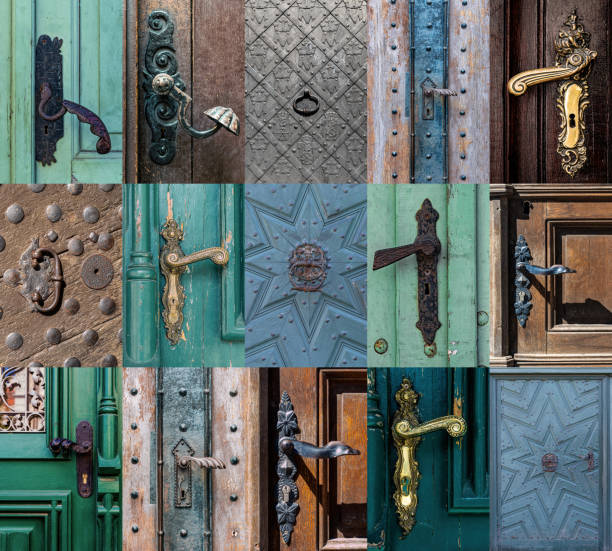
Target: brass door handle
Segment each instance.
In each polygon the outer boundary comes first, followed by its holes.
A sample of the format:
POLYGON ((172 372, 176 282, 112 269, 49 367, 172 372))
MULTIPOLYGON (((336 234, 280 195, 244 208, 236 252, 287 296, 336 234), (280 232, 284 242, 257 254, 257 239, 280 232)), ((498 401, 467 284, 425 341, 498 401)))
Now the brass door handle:
POLYGON ((183 310, 185 299, 184 289, 180 282, 180 277, 185 271, 188 264, 201 260, 210 259, 216 264, 223 266, 229 262, 229 253, 224 247, 211 247, 185 256, 180 246, 180 241, 183 240, 184 233, 175 220, 169 217, 162 229, 161 235, 166 241, 159 256, 161 270, 166 280, 162 297, 163 310, 162 315, 166 328, 166 335, 171 344, 176 345, 182 336, 183 310))
POLYGON ((393 495, 397 511, 399 524, 406 534, 411 531, 416 521, 415 516, 418 503, 417 490, 421 476, 416 459, 416 451, 422 435, 439 430, 446 430, 451 437, 456 438, 463 436, 467 430, 467 422, 461 417, 452 415, 438 418, 424 423, 419 423, 417 413, 418 394, 414 391, 409 378, 404 378, 400 388, 394 396, 400 407, 393 418, 392 434, 398 457, 394 474, 395 491, 393 495))
POLYGON ((53 283, 54 290, 53 297, 53 302, 47 306, 43 306, 44 299, 40 292, 36 290, 31 293, 30 298, 36 310, 42 313, 50 313, 55 311, 61 303, 62 290, 64 283, 62 265, 59 257, 55 251, 49 248, 38 248, 31 251, 31 267, 36 270, 40 268, 40 263, 45 255, 52 257, 54 260, 54 271, 50 278, 53 283))

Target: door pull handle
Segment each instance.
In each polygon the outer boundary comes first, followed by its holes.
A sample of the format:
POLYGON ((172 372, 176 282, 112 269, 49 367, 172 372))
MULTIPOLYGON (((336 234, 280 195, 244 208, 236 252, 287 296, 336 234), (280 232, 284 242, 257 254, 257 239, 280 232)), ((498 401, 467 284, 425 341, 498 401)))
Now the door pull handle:
POLYGON ((161 270, 166 280, 162 297, 163 310, 162 315, 166 329, 166 336, 172 345, 176 345, 182 336, 183 308, 186 296, 183 287, 180 282, 181 275, 185 272, 187 265, 208 258, 218 265, 225 266, 229 260, 229 252, 224 247, 212 247, 185 256, 179 244, 183 239, 184 233, 175 220, 169 217, 162 229, 161 235, 166 240, 159 257, 161 270))
POLYGON ((584 112, 589 104, 589 88, 587 80, 597 55, 596 51, 589 49, 591 35, 584 30, 583 24, 579 22, 576 8, 570 14, 564 24, 567 30, 561 29, 555 42, 556 66, 525 71, 513 76, 507 83, 507 88, 510 94, 517 96, 524 94, 529 87, 547 82, 558 81, 556 102, 561 121, 561 130, 557 139, 557 151, 560 156, 563 169, 572 177, 583 167, 587 159, 586 138, 586 125, 584 112))
POLYGON ((531 282, 524 272, 536 275, 550 276, 553 275, 561 275, 569 273, 575 273, 577 271, 563 265, 556 264, 546 268, 531 264, 532 256, 529 248, 524 236, 520 234, 515 247, 515 304, 514 302, 515 313, 521 327, 525 327, 528 317, 533 306, 532 299, 532 295, 529 289, 531 282))
POLYGON ((438 317, 438 300, 437 267, 441 246, 436 230, 436 225, 439 215, 432 205, 429 199, 425 199, 416 215, 418 225, 416 239, 412 244, 379 250, 374 253, 373 270, 378 270, 414 254, 417 256, 419 319, 415 326, 421 331, 425 344, 425 353, 430 357, 435 355, 435 336, 437 331, 441 326, 438 317))
POLYGON ((60 258, 55 251, 49 248, 36 248, 31 254, 32 258, 31 265, 35 270, 39 269, 41 261, 46 254, 54 259, 54 269, 53 273, 49 278, 53 284, 54 289, 53 296, 53 301, 47 306, 43 305, 44 299, 39 291, 35 290, 31 293, 30 298, 34 307, 38 312, 45 313, 51 313, 55 311, 61 303, 62 290, 64 283, 62 266, 60 258))
POLYGON ((446 430, 450 437, 455 438, 463 437, 467 430, 467 423, 462 417, 451 415, 442 417, 423 423, 419 422, 417 414, 418 395, 414 390, 409 378, 403 378, 401 386, 394 396, 399 406, 394 416, 392 428, 392 434, 398 457, 394 474, 395 491, 393 497, 396 507, 399 524, 406 535, 414 528, 418 499, 417 491, 421 475, 416 457, 416 451, 423 435, 439 430, 446 430))
POLYGON ((77 424, 76 431, 76 442, 65 438, 54 438, 49 444, 49 449, 54 456, 61 455, 67 459, 73 452, 76 456, 77 488, 79 496, 86 498, 92 497, 93 491, 92 483, 93 475, 93 441, 94 435, 92 425, 87 421, 81 421, 77 424))

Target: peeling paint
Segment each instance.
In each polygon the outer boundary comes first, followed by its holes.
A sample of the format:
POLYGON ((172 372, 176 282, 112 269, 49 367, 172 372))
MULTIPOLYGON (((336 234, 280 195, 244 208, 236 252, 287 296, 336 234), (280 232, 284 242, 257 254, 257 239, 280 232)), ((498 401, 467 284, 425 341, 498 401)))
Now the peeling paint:
MULTIPOLYGON (((173 201, 169 190, 167 193, 167 207, 168 213, 166 219, 167 221, 172 218, 173 218, 173 201)), ((181 225, 181 230, 183 229, 181 225)))

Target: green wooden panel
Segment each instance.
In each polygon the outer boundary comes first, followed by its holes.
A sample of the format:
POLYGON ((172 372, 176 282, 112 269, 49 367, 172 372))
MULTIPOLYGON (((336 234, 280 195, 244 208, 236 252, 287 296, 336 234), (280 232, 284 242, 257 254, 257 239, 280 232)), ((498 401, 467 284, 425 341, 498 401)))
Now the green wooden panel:
POLYGON ((368 185, 368 366, 392 366, 467 367, 488 365, 488 334, 489 228, 488 185, 457 184, 368 185), (417 259, 416 254, 375 272, 371 269, 375 250, 413 243, 417 233, 416 213, 427 197, 438 213, 437 234, 442 246, 438 263, 438 317, 442 327, 436 332, 435 347, 426 347, 421 334, 415 325, 418 320, 418 297, 417 259), (388 343, 388 351, 382 355, 374 351, 373 343, 383 337, 388 343))

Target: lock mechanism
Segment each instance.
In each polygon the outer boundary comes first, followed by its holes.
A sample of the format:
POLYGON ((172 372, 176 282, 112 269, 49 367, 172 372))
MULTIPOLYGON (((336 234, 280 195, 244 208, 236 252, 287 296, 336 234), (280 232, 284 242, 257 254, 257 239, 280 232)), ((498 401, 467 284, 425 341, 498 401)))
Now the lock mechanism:
POLYGON ((401 386, 394 396, 399 406, 394 416, 392 428, 392 434, 398 457, 394 474, 395 491, 393 496, 397 511, 399 524, 406 534, 410 532, 414 526, 418 501, 417 491, 421 476, 416 458, 416 451, 421 440, 422 435, 439 430, 445 430, 453 438, 458 438, 464 435, 467 429, 467 422, 461 417, 452 415, 442 417, 423 423, 419 422, 417 412, 418 394, 414 391, 409 378, 403 378, 401 386))

